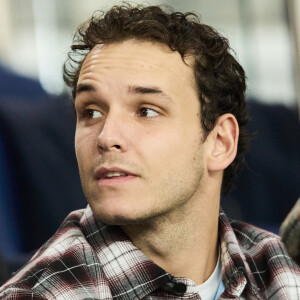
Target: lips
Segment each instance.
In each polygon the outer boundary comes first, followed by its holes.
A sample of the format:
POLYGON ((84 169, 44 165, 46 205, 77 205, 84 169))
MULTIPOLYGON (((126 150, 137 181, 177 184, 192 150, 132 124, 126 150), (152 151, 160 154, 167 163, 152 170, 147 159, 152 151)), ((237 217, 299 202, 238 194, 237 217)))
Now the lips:
POLYGON ((104 175, 104 178, 109 179, 107 178, 120 177, 127 176, 127 174, 122 172, 110 171, 108 172, 104 175))
POLYGON ((107 167, 102 167, 96 171, 95 174, 95 178, 98 180, 107 179, 111 179, 124 177, 131 176, 138 176, 126 170, 117 167, 113 167, 105 168, 107 167))

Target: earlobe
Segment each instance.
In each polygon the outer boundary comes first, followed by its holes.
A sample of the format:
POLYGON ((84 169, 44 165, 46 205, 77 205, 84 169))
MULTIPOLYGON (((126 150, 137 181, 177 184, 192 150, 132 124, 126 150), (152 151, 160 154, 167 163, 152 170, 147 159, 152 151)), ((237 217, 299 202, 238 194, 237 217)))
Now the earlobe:
POLYGON ((238 138, 239 134, 239 129, 237 121, 235 117, 231 114, 223 114, 218 120, 213 130, 209 135, 210 141, 209 145, 208 170, 211 171, 219 171, 223 170, 229 166, 235 158, 237 151, 238 138))

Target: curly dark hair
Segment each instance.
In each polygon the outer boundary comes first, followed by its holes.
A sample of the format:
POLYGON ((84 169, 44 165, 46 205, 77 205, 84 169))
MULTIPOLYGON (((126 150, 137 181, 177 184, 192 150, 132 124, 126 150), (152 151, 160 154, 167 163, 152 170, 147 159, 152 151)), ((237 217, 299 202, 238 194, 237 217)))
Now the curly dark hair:
POLYGON ((85 23, 79 27, 75 34, 68 58, 64 65, 64 81, 72 90, 73 97, 75 100, 75 92, 81 67, 87 54, 95 45, 100 44, 118 43, 130 39, 158 42, 169 46, 171 50, 179 52, 184 62, 185 55, 191 55, 195 58, 193 67, 199 100, 201 104, 201 120, 205 139, 214 127, 219 117, 226 113, 231 113, 236 117, 240 130, 238 145, 238 150, 235 160, 224 171, 222 186, 222 193, 227 194, 233 186, 237 173, 242 167, 251 137, 245 130, 245 126, 248 121, 245 101, 246 79, 244 70, 231 53, 232 52, 227 39, 221 36, 216 30, 209 26, 201 23, 199 17, 194 13, 187 13, 175 12, 171 7, 151 6, 132 6, 128 3, 120 6, 114 6, 108 12, 98 11, 85 23))

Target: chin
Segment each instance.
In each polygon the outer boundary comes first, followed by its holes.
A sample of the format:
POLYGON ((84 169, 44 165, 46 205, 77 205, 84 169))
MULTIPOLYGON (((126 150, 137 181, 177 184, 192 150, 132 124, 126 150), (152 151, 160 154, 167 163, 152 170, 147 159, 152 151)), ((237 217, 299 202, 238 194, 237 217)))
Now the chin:
POLYGON ((113 210, 108 211, 108 210, 96 208, 91 207, 96 218, 106 224, 113 225, 120 225, 118 226, 127 225, 131 225, 142 224, 147 222, 155 217, 156 216, 145 212, 136 212, 138 211, 131 209, 121 211, 120 208, 113 210))
POLYGON ((90 205, 94 214, 98 220, 110 225, 124 225, 135 224, 139 218, 136 217, 133 209, 121 209, 120 205, 116 208, 112 207, 104 207, 101 205, 90 205))
POLYGON ((136 224, 136 220, 133 218, 132 217, 130 218, 123 215, 107 215, 102 213, 100 214, 95 214, 97 218, 106 224, 111 225, 120 225, 118 226, 125 225, 136 224))

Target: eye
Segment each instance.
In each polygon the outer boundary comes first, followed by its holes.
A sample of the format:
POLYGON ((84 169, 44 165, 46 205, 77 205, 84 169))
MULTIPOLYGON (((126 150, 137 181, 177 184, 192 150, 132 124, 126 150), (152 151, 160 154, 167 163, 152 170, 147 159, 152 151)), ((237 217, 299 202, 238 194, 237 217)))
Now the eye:
POLYGON ((93 119, 100 118, 104 115, 101 112, 93 109, 86 109, 84 110, 82 115, 84 119, 93 119))
POLYGON ((144 107, 140 109, 139 112, 139 116, 148 118, 153 117, 159 116, 159 113, 154 110, 149 108, 144 107))

